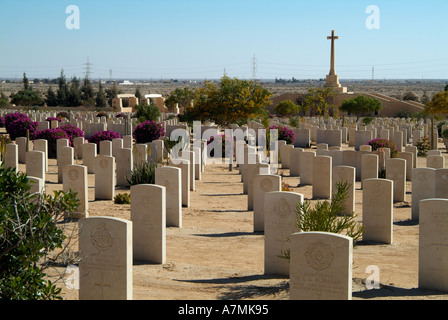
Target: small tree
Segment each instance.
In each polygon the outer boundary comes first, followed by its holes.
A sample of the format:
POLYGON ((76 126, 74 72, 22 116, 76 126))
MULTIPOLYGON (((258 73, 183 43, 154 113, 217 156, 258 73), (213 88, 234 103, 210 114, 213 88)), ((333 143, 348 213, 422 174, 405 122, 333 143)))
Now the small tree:
POLYGON ((62 68, 60 75, 60 76, 57 80, 58 84, 57 97, 58 101, 58 105, 63 107, 67 106, 68 97, 69 95, 69 90, 65 75, 63 70, 62 68))
POLYGON ((216 124, 224 126, 240 121, 245 122, 251 118, 266 117, 266 108, 270 103, 269 99, 273 95, 254 81, 242 80, 235 78, 232 79, 227 76, 223 76, 217 85, 210 81, 206 81, 204 86, 196 90, 193 107, 187 107, 186 110, 193 119, 201 121, 210 120, 214 121, 216 124))
POLYGON ((353 114, 359 117, 365 115, 369 115, 379 111, 382 109, 381 103, 378 99, 365 96, 365 95, 356 96, 358 97, 343 100, 341 107, 341 111, 345 111, 349 114, 353 114))
MULTIPOLYGON (((427 103, 424 109, 425 113, 430 114, 432 115, 431 120, 431 131, 432 133, 435 129, 434 122, 434 116, 437 115, 447 115, 448 113, 448 91, 443 91, 434 95, 430 102, 427 103)), ((437 146, 436 141, 433 141, 433 136, 432 134, 430 135, 431 139, 431 147, 437 149, 437 146)))
POLYGON ((83 83, 80 90, 81 90, 81 96, 82 104, 85 106, 91 106, 95 105, 95 96, 94 92, 93 87, 90 80, 86 77, 85 77, 83 81, 83 83))
POLYGON ((54 107, 58 105, 58 100, 56 95, 51 86, 50 85, 47 91, 45 101, 47 106, 51 106, 54 107))
POLYGON ((312 88, 308 90, 308 93, 304 96, 300 110, 304 112, 304 113, 308 113, 312 116, 319 115, 324 115, 327 113, 332 113, 334 107, 333 103, 336 95, 332 88, 312 88))
POLYGON ((188 87, 186 87, 182 89, 178 88, 172 91, 165 101, 165 104, 170 112, 174 111, 174 109, 177 103, 179 108, 185 108, 188 106, 190 106, 194 98, 195 93, 196 92, 188 87))
POLYGON ((137 118, 138 123, 142 123, 149 120, 153 121, 157 121, 160 116, 160 111, 158 107, 153 103, 151 101, 151 104, 147 104, 135 105, 136 113, 133 117, 137 118))
POLYGON ((39 95, 39 93, 35 91, 30 87, 28 79, 26 76, 26 72, 23 75, 23 89, 18 91, 16 94, 12 95, 11 103, 14 104, 21 106, 41 106, 45 103, 44 102, 43 98, 39 95))
POLYGON ((274 107, 274 110, 276 114, 279 114, 283 116, 290 116, 298 114, 299 108, 293 101, 289 100, 285 100, 283 101, 282 101, 274 107))
POLYGON ((96 94, 95 101, 96 103, 96 107, 100 108, 104 108, 107 107, 107 100, 104 92, 103 87, 101 80, 99 80, 98 88, 98 92, 96 94))

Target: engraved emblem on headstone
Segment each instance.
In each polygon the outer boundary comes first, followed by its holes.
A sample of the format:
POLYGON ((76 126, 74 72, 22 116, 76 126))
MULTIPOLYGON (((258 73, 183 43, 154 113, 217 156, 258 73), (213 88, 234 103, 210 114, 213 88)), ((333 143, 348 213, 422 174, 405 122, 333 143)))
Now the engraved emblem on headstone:
POLYGON ((113 237, 109 230, 106 226, 105 224, 100 224, 92 231, 91 238, 91 242, 94 247, 95 248, 100 251, 105 251, 109 250, 112 247, 113 243, 113 237))
POLYGON ((305 257, 309 266, 316 270, 324 270, 328 268, 332 264, 334 257, 333 253, 331 251, 331 247, 323 242, 319 241, 309 245, 305 253, 305 257))
POLYGON ((289 215, 291 211, 291 209, 289 203, 284 199, 280 199, 274 206, 274 210, 276 214, 283 218, 289 215))
POLYGON ((73 181, 78 180, 79 176, 79 172, 77 170, 73 169, 71 169, 70 171, 69 169, 68 176, 71 181, 73 181))
POLYGON ((267 179, 263 179, 260 184, 260 187, 262 191, 267 192, 271 191, 273 187, 273 184, 271 180, 267 179))
POLYGON ((100 162, 100 167, 104 169, 108 167, 108 163, 107 159, 101 159, 100 162))

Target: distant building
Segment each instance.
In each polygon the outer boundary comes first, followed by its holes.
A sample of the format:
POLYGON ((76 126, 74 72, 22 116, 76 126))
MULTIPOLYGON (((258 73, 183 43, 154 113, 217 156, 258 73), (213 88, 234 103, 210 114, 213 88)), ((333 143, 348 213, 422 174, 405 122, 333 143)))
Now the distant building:
POLYGON ((120 85, 132 85, 133 83, 127 80, 125 80, 121 83, 118 84, 120 85))

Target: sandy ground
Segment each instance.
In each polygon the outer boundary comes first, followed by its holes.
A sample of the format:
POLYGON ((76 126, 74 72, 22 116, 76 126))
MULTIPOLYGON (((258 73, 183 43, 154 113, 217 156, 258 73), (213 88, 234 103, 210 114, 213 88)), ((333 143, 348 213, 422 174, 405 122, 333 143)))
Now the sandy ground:
MULTIPOLYGON (((227 165, 207 165, 200 181, 196 181, 196 190, 191 193, 191 204, 189 208, 183 208, 183 224, 181 228, 167 228, 166 249, 166 263, 162 265, 133 262, 133 299, 140 300, 289 300, 289 278, 264 274, 263 260, 264 238, 263 233, 253 233, 253 212, 247 210, 247 195, 243 195, 243 185, 237 168, 230 172, 227 165)), ((369 243, 362 244, 355 247, 353 255, 353 300, 448 300, 448 293, 418 289, 418 242, 419 228, 418 223, 410 220, 411 208, 404 203, 395 203, 393 231, 394 243, 390 245, 369 243), (381 288, 366 290, 365 281, 371 274, 365 270, 370 264, 379 267, 381 288)), ((119 205, 109 201, 94 201, 94 175, 89 173, 89 202, 90 216, 110 216, 130 219, 130 205, 119 205)), ((299 186, 299 178, 289 176, 289 170, 280 169, 279 173, 295 192, 303 194, 306 199, 311 199, 312 186, 299 186)), ((47 176, 47 191, 62 189, 62 185, 57 183, 57 169, 55 160, 50 160, 47 176)), ((357 181, 356 190, 356 213, 360 222, 362 219, 362 191, 357 181)), ((68 288, 59 280, 66 300, 78 300, 78 290, 68 288)), ((411 203, 411 183, 407 182, 406 202, 411 203)), ((418 167, 426 167, 426 159, 423 157, 418 157, 418 167)), ((116 189, 117 193, 129 192, 129 188, 116 189)), ((62 273, 66 267, 56 269, 62 273)), ((67 225, 68 230, 77 224, 67 225)))

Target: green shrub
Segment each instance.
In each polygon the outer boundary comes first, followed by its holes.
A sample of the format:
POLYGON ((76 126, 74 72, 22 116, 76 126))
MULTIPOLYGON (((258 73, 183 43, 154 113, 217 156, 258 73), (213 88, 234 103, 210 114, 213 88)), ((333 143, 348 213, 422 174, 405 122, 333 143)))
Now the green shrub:
POLYGON ((115 195, 114 199, 114 203, 117 204, 130 204, 130 194, 128 193, 121 193, 123 194, 119 194, 115 195))
MULTIPOLYGON (((297 203, 296 214, 296 225, 298 232, 307 232, 314 231, 327 232, 346 235, 353 238, 353 243, 354 245, 361 240, 364 229, 362 225, 356 222, 356 216, 354 213, 350 214, 343 214, 344 203, 348 196, 349 184, 345 182, 336 184, 337 191, 333 193, 331 201, 318 201, 312 209, 310 200, 297 203)), ((285 251, 280 254, 280 257, 288 259, 290 258, 290 251, 285 251)))
POLYGON ((149 120, 154 121, 158 121, 158 120, 160 116, 160 111, 158 107, 154 104, 150 104, 150 105, 146 104, 142 104, 140 105, 135 105, 135 107, 136 113, 134 117, 137 118, 138 123, 142 123, 149 120))
POLYGON ((76 194, 69 192, 55 191, 54 196, 43 194, 30 194, 31 183, 27 175, 20 171, 16 173, 14 169, 5 168, 0 164, 0 232, 1 236, 0 247, 0 298, 7 300, 36 300, 61 299, 61 289, 49 280, 45 271, 55 259, 51 256, 57 251, 66 250, 63 246, 66 236, 61 228, 61 221, 75 211, 79 204, 76 194))
POLYGON ((128 183, 132 186, 132 185, 145 184, 154 184, 155 182, 155 170, 157 167, 157 163, 156 163, 152 161, 147 161, 140 164, 135 165, 133 170, 130 172, 129 177, 126 178, 128 183))

